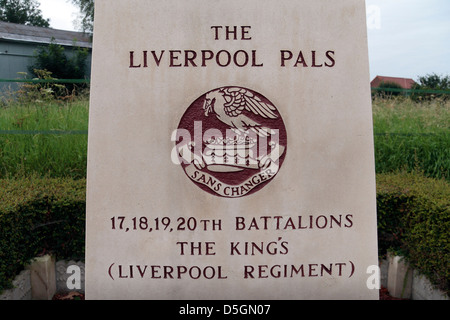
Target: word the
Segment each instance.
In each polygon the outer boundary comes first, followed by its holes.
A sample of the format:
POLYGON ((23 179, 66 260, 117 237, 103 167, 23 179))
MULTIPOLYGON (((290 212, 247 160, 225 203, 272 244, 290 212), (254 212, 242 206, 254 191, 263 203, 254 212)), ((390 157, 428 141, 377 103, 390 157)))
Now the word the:
POLYGON ((252 26, 211 26, 211 29, 214 30, 214 40, 219 40, 225 38, 225 40, 251 40, 252 38, 249 34, 251 27, 252 26), (222 34, 225 37, 221 37, 222 34), (239 30, 240 32, 237 31, 239 30))

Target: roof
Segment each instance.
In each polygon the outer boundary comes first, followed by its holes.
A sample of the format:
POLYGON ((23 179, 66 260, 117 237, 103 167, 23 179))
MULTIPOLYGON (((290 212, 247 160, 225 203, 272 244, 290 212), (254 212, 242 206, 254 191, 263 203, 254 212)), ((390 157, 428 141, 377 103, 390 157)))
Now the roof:
POLYGON ((378 87, 382 83, 395 83, 401 86, 402 88, 407 89, 411 89, 415 82, 413 79, 407 78, 392 77, 380 76, 376 76, 371 82, 371 87, 378 87))
POLYGON ((49 28, 40 27, 4 22, 0 21, 0 40, 14 41, 21 42, 44 44, 50 44, 53 38, 54 43, 65 46, 75 46, 87 48, 92 48, 92 44, 90 35, 80 32, 68 31, 49 28))

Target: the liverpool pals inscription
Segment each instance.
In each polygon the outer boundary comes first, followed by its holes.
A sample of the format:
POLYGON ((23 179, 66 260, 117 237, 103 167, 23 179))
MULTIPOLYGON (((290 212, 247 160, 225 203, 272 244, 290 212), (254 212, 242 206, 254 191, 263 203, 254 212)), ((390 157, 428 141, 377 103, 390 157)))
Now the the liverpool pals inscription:
MULTIPOLYGON (((194 68, 198 67, 202 68, 211 66, 226 67, 252 67, 259 68, 264 67, 266 62, 261 60, 257 50, 245 50, 241 49, 232 51, 224 49, 214 50, 206 49, 202 50, 182 49, 156 49, 152 50, 144 50, 139 52, 133 51, 129 51, 129 68, 158 68, 162 67, 179 68, 194 68)), ((293 50, 280 47, 277 61, 270 61, 280 67, 285 68, 289 67, 300 68, 333 68, 336 64, 336 54, 334 50, 305 50, 299 49, 293 50)), ((223 40, 234 41, 252 41, 251 26, 210 26, 210 36, 212 40, 219 41, 223 40)))
MULTIPOLYGON (((224 233, 235 232, 260 232, 269 231, 276 232, 273 238, 262 241, 242 241, 230 240, 225 248, 225 252, 218 252, 216 241, 176 241, 174 248, 179 256, 214 256, 218 254, 227 254, 230 258, 242 256, 288 256, 292 249, 289 242, 283 238, 283 232, 306 232, 310 230, 337 229, 351 229, 354 225, 352 214, 329 215, 269 216, 247 217, 242 216, 226 219, 199 219, 195 217, 180 217, 176 218, 164 217, 135 217, 115 216, 110 219, 112 230, 128 233, 135 231, 152 233, 157 232, 164 232, 185 234, 191 232, 220 232, 224 233)), ((149 262, 148 264, 132 264, 116 261, 109 264, 107 275, 113 280, 134 279, 161 279, 165 280, 182 279, 214 279, 223 280, 228 279, 228 272, 237 270, 228 270, 227 266, 219 265, 162 265, 149 262)), ((353 261, 304 261, 294 261, 290 264, 243 264, 239 274, 244 279, 285 278, 331 277, 353 277, 356 267, 353 261)))

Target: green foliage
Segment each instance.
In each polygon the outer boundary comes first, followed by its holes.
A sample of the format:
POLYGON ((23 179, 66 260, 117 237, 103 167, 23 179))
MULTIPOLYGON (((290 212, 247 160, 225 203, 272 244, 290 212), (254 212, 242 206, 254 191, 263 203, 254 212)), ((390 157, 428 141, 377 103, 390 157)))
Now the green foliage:
POLYGON ((51 253, 56 255, 58 259, 84 259, 85 225, 85 180, 59 179, 42 179, 34 177, 14 180, 0 180, 0 291, 11 287, 11 282, 14 278, 32 258, 40 254, 51 253))
POLYGON ((436 99, 431 101, 424 101, 418 104, 407 98, 398 97, 389 99, 374 99, 373 104, 373 117, 374 121, 376 172, 381 173, 394 172, 398 170, 405 170, 409 172, 422 172, 429 177, 450 179, 450 102, 443 102, 436 99))
POLYGON ((403 174, 387 174, 377 175, 377 200, 379 244, 380 254, 385 254, 388 249, 393 251, 405 257, 412 266, 428 277, 432 283, 446 292, 450 292, 450 242, 449 238, 450 226, 450 184, 446 181, 427 178, 419 174, 401 173, 403 174))
POLYGON ((38 9, 39 5, 38 1, 34 0, 0 0, 0 21, 2 21, 20 24, 36 26, 43 27, 50 27, 49 19, 44 19, 40 9, 38 9))
POLYGON ((433 73, 434 74, 429 74, 425 76, 420 76, 416 85, 416 88, 421 89, 429 89, 446 90, 450 90, 450 76, 444 76, 433 73))
MULTIPOLYGON (((450 90, 450 76, 438 75, 434 73, 423 76, 420 76, 415 84, 412 89, 415 90, 450 90)), ((450 95, 448 94, 424 93, 420 92, 413 92, 410 98, 416 101, 425 100, 432 100, 438 98, 444 100, 448 100, 450 95)))
MULTIPOLYGON (((19 103, 24 104, 31 102, 51 102, 54 98, 65 99, 69 98, 70 96, 69 92, 65 85, 51 82, 44 82, 42 83, 25 83, 20 85, 19 90, 14 94, 17 99, 19 103)), ((46 70, 42 70, 35 69, 34 74, 38 76, 32 80, 57 80, 52 77, 52 73, 46 70)), ((26 78, 28 73, 21 72, 17 73, 22 75, 26 78)))
POLYGON ((5 131, 0 137, 0 178, 21 177, 31 175, 58 177, 84 178, 86 174, 87 156, 87 134, 76 134, 78 132, 86 132, 88 128, 89 107, 86 99, 76 100, 70 103, 55 100, 39 103, 35 101, 24 103, 12 103, 0 108, 0 129, 5 131), (74 132, 75 134, 57 134, 58 131, 69 132, 74 132))
MULTIPOLYGON (((35 75, 37 77, 43 77, 35 70, 45 70, 55 79, 84 79, 86 75, 88 52, 87 48, 76 48, 72 55, 68 55, 65 51, 64 47, 55 43, 53 41, 47 46, 40 46, 33 57, 34 61, 28 68, 30 73, 35 75)), ((67 85, 68 92, 72 92, 73 88, 73 85, 67 85)))

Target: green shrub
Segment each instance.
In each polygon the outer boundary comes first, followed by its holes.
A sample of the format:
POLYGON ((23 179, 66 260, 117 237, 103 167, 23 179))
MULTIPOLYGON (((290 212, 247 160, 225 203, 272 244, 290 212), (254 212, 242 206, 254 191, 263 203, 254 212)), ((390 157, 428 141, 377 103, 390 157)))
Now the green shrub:
POLYGON ((65 51, 64 47, 55 43, 52 38, 52 42, 47 46, 40 46, 37 51, 34 57, 34 63, 29 67, 29 71, 34 74, 34 70, 47 70, 52 72, 53 76, 60 79, 83 79, 86 74, 87 61, 88 53, 87 49, 77 48, 71 57, 65 51))
POLYGON ((52 253, 56 255, 58 259, 84 259, 85 237, 85 180, 59 179, 49 179, 27 178, 29 179, 5 180, 0 180, 0 291, 11 287, 11 282, 14 278, 32 258, 41 254, 52 253))
POLYGON ((428 277, 432 283, 448 293, 450 289, 450 242, 449 238, 450 226, 450 185, 447 181, 427 178, 420 174, 401 173, 403 174, 383 174, 377 175, 377 199, 379 244, 380 254, 384 254, 389 249, 405 257, 412 266, 428 277))
MULTIPOLYGON (((38 48, 33 58, 33 63, 28 68, 29 72, 39 78, 42 76, 35 70, 45 70, 50 73, 53 78, 62 79, 84 79, 87 75, 87 68, 88 50, 85 48, 77 48, 71 52, 67 53, 62 45, 55 44, 52 38, 52 42, 48 45, 38 47, 38 48)), ((67 92, 71 94, 73 90, 78 88, 72 84, 66 84, 67 92)), ((58 97, 57 93, 60 95, 65 92, 57 89, 54 94, 58 97)), ((79 86, 83 88, 87 86, 79 86)))
MULTIPOLYGON (((26 104, 30 102, 40 103, 42 102, 46 102, 50 103, 56 99, 54 98, 61 98, 65 99, 70 96, 69 92, 65 85, 51 82, 31 83, 24 82, 26 83, 21 84, 18 91, 15 94, 17 101, 21 104, 26 104)), ((45 70, 34 69, 33 73, 37 77, 32 80, 38 80, 51 81, 58 80, 52 76, 52 72, 45 70)), ((24 80, 28 80, 28 74, 24 72, 18 73, 23 76, 24 80)))

